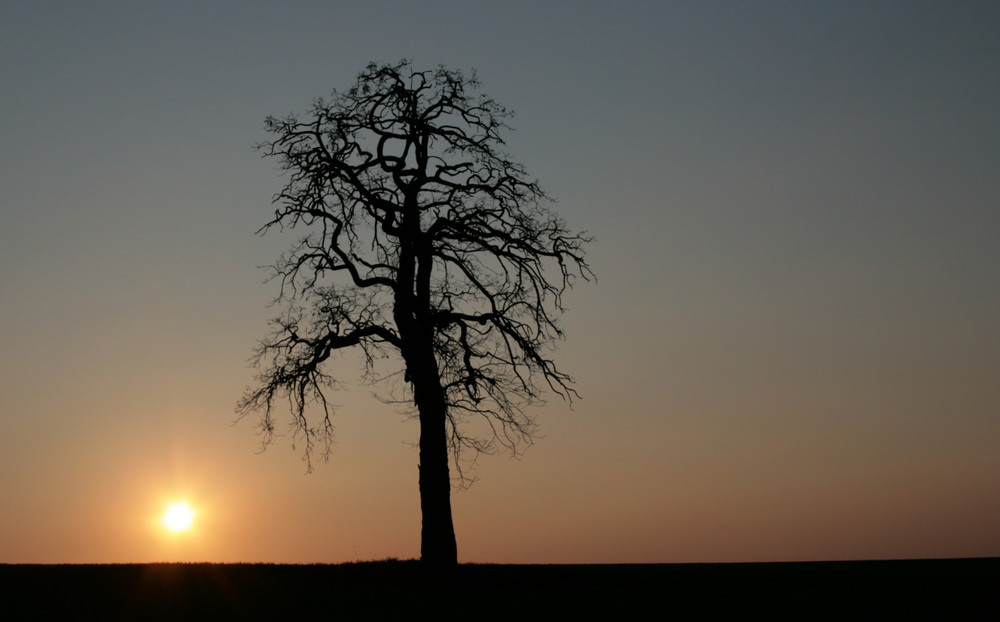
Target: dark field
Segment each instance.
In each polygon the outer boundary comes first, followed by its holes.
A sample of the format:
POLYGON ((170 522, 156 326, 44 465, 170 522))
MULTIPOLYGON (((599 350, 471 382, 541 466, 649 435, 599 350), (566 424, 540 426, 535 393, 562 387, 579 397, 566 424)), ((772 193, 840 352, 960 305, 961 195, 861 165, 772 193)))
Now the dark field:
POLYGON ((916 613, 922 618, 1000 620, 1000 558, 981 559, 743 564, 574 565, 464 565, 446 574, 427 573, 417 562, 391 561, 335 565, 203 564, 50 565, 0 565, 0 619, 88 620, 329 620, 380 619, 457 620, 592 619, 608 616, 618 619, 715 619, 756 614, 764 619, 896 619, 916 613))

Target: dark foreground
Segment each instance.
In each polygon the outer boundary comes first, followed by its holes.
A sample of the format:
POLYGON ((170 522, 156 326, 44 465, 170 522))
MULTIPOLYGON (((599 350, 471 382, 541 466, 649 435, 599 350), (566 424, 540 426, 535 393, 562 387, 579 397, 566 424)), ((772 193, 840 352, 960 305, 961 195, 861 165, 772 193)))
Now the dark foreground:
POLYGON ((770 619, 897 619, 910 613, 957 619, 1000 619, 1000 558, 943 560, 742 564, 582 565, 464 565, 446 574, 427 573, 417 562, 392 561, 335 565, 199 564, 60 565, 0 565, 0 618, 7 620, 292 620, 382 620, 407 616, 415 619, 458 620, 593 619, 610 615, 615 619, 718 619, 755 613, 770 619))

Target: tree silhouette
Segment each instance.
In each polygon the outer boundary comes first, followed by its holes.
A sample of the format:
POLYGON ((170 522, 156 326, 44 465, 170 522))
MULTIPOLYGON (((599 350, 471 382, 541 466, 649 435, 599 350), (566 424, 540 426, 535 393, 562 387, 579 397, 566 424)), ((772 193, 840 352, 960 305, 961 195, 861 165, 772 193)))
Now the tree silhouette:
POLYGON ((524 410, 546 388, 571 401, 576 396, 571 379, 550 360, 547 346, 562 335, 556 323, 565 290, 577 279, 592 277, 582 249, 590 239, 568 230, 564 222, 546 208, 548 197, 502 149, 508 111, 478 91, 478 80, 445 68, 419 72, 403 61, 392 65, 369 64, 349 90, 316 102, 306 117, 268 118, 265 124, 273 139, 259 146, 265 155, 279 158, 289 180, 275 198, 275 216, 259 230, 302 228, 308 232, 273 267, 285 309, 254 354, 259 376, 237 405, 238 414, 258 413, 265 446, 274 438, 276 406, 288 402, 295 436, 304 440, 306 461, 320 442, 327 457, 332 439, 331 408, 326 392, 335 384, 326 367, 335 351, 354 348, 364 356, 366 379, 375 381, 384 365, 398 361, 407 401, 412 400, 419 423, 419 485, 422 515, 421 561, 440 566, 458 563, 451 509, 450 455, 457 460, 463 448, 485 453, 501 446, 515 452, 533 437, 533 420, 524 410), (473 415, 487 421, 486 434, 469 434, 462 422, 473 415))

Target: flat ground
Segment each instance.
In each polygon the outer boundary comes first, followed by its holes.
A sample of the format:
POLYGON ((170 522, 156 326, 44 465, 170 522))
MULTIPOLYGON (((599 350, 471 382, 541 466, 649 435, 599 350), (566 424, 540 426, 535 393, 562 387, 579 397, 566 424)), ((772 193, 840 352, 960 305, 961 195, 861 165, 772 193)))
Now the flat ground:
POLYGON ((591 619, 610 615, 618 619, 717 619, 756 613, 770 619, 896 619, 915 612, 935 618, 1000 620, 1000 558, 977 559, 737 564, 548 565, 463 565, 448 573, 429 573, 416 562, 393 561, 332 565, 205 564, 39 565, 0 565, 0 617, 6 620, 35 619, 173 620, 392 619, 405 616, 434 620, 474 620, 591 619))

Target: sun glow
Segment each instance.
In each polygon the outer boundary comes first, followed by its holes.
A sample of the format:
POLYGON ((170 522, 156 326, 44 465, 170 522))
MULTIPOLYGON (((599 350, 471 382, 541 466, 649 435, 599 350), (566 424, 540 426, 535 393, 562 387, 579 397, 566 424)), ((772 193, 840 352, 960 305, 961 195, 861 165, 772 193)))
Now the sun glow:
POLYGON ((169 505, 161 518, 161 522, 169 531, 177 533, 189 530, 193 525, 196 515, 194 510, 187 502, 176 502, 169 505))

